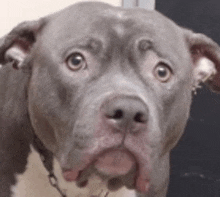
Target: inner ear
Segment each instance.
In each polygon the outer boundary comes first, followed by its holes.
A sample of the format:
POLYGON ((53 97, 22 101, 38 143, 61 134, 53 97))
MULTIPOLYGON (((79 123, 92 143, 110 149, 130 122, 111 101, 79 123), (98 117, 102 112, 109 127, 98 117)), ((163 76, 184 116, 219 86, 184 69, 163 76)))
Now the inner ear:
POLYGON ((18 69, 22 67, 25 60, 30 53, 33 46, 36 41, 37 37, 37 35, 42 28, 43 24, 46 22, 42 19, 38 21, 34 21, 26 22, 20 24, 12 30, 9 34, 4 37, 2 42, 0 44, 0 64, 7 65, 5 64, 10 63, 12 64, 14 68, 18 69))
POLYGON ((29 50, 26 50, 24 46, 23 45, 19 45, 22 43, 20 42, 20 44, 16 44, 18 43, 13 44, 6 52, 5 55, 5 61, 8 62, 12 63, 13 68, 18 69, 22 67, 22 65, 28 54, 29 50))
POLYGON ((184 33, 189 51, 191 52, 194 79, 195 83, 194 84, 194 88, 198 87, 200 83, 205 83, 209 85, 209 86, 213 91, 220 92, 220 49, 219 45, 210 38, 206 36, 203 34, 195 33, 189 30, 184 29, 184 33))
POLYGON ((196 83, 195 87, 199 86, 200 83, 204 83, 209 80, 212 80, 213 78, 217 73, 217 71, 215 67, 215 64, 207 58, 205 57, 201 57, 201 58, 197 60, 194 64, 193 75, 196 83))
POLYGON ((195 81, 196 84, 194 85, 195 87, 199 86, 200 83, 204 83, 207 81, 212 80, 215 75, 217 74, 217 70, 215 66, 215 63, 211 61, 208 57, 205 56, 204 51, 201 50, 203 49, 197 49, 193 48, 195 49, 191 49, 191 53, 193 64, 193 74, 195 81))

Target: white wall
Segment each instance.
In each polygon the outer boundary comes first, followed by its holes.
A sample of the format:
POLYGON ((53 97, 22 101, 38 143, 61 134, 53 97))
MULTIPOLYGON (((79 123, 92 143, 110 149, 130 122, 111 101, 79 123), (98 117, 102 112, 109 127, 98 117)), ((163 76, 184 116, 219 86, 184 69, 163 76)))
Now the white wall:
MULTIPOLYGON (((38 18, 49 14, 50 13, 57 11, 72 4, 76 2, 83 1, 87 1, 85 0, 1 0, 0 7, 0 25, 1 23, 0 32, 0 37, 4 35, 8 32, 15 26, 19 23, 23 21, 28 20, 38 19, 38 18)), ((117 6, 121 6, 122 2, 121 0, 100 0, 100 1, 109 3, 117 6)), ((93 0, 86 0, 89 1, 95 1, 93 0)))

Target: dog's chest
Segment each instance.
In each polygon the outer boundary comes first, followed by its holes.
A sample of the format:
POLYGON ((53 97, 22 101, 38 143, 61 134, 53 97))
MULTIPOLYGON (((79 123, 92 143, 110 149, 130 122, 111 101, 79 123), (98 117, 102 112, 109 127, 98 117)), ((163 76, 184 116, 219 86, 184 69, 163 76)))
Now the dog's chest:
MULTIPOLYGON (((17 176, 17 184, 11 188, 13 193, 12 197, 40 197, 38 196, 45 197, 62 197, 55 188, 50 185, 47 175, 48 174, 42 163, 38 154, 32 147, 31 152, 28 158, 28 162, 26 171, 22 174, 17 176)), ((65 182, 61 174, 61 171, 57 162, 55 160, 55 165, 54 167, 56 175, 59 181, 60 188, 67 194, 67 197, 105 197, 108 191, 105 184, 99 177, 95 176, 90 179, 87 188, 79 188, 73 183, 69 183, 65 182)), ((135 197, 135 192, 131 190, 123 188, 116 192, 109 193, 108 197, 135 197)))

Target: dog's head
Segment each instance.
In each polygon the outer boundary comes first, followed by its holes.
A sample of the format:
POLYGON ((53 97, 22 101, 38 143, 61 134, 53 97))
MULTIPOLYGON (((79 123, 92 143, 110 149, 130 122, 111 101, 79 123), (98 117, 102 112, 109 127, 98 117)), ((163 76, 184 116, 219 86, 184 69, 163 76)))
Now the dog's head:
POLYGON ((200 83, 206 82, 215 92, 220 90, 220 50, 217 44, 207 37, 182 28, 158 12, 141 9, 125 9, 114 7, 101 3, 80 3, 49 16, 33 22, 26 22, 19 25, 3 39, 0 48, 0 62, 4 65, 12 65, 30 72, 30 78, 28 88, 28 108, 31 122, 36 134, 48 149, 53 152, 63 170, 63 175, 67 181, 77 181, 79 186, 85 185, 86 180, 94 173, 108 180, 110 190, 115 190, 124 185, 129 188, 133 188, 142 193, 158 193, 166 186, 169 172, 169 154, 182 134, 188 118, 193 93, 200 83))

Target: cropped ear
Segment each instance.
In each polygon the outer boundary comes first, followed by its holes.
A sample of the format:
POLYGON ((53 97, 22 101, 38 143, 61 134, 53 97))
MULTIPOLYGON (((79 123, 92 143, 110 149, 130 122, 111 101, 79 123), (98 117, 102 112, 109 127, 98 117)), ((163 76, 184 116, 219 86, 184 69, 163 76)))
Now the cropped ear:
POLYGON ((218 44, 216 43, 210 38, 204 35, 205 34, 193 33, 192 31, 184 29, 185 38, 190 51, 193 63, 194 69, 193 68, 194 82, 194 87, 197 88, 200 84, 201 83, 205 83, 209 85, 209 86, 213 91, 220 92, 220 48, 218 44))
POLYGON ((38 21, 32 21, 24 22, 20 24, 16 27, 8 34, 0 40, 0 64, 5 65, 10 62, 14 68, 17 69, 22 68, 23 65, 25 60, 29 54, 31 50, 33 45, 36 41, 37 37, 37 35, 42 28, 45 23, 43 19, 42 19, 38 21))

